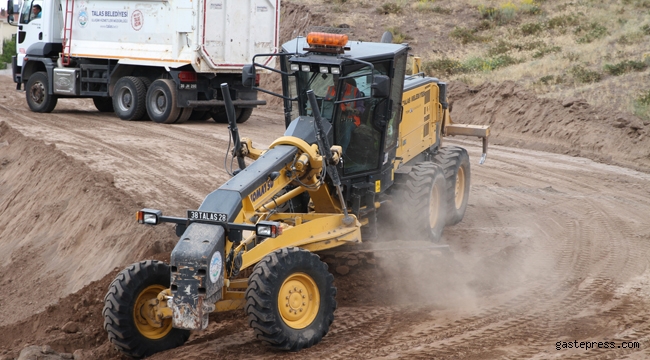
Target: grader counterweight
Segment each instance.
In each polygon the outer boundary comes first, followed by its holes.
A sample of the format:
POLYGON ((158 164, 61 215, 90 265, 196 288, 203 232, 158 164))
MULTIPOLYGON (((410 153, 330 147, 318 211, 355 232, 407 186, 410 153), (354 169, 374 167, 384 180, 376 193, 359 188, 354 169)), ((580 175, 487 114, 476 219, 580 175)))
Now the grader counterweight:
POLYGON ((189 210, 186 217, 166 217, 159 210, 145 209, 138 212, 138 222, 145 224, 175 223, 179 241, 172 253, 170 266, 153 260, 134 264, 121 272, 113 282, 105 299, 104 318, 109 338, 116 348, 132 357, 142 357, 178 346, 187 340, 190 330, 206 329, 209 312, 243 308, 258 339, 280 349, 297 350, 317 344, 328 332, 336 305, 333 277, 315 252, 349 244, 357 244, 377 236, 377 214, 397 217, 431 241, 440 241, 444 227, 462 221, 467 204, 470 182, 470 166, 467 151, 459 146, 443 146, 442 137, 452 135, 473 135, 483 139, 485 157, 489 128, 485 126, 454 125, 450 118, 445 83, 422 74, 406 75, 408 47, 404 45, 348 41, 347 36, 318 33, 288 41, 277 55, 281 65, 280 71, 257 63, 244 67, 243 84, 284 98, 286 131, 266 149, 256 149, 249 138, 239 139, 230 98, 226 98, 232 135, 236 145, 232 156, 252 158, 250 166, 239 160, 240 168, 230 180, 206 197, 198 210, 189 210), (279 94, 253 86, 257 67, 277 72, 282 80, 283 93, 279 94), (252 267, 247 278, 242 270, 252 267))

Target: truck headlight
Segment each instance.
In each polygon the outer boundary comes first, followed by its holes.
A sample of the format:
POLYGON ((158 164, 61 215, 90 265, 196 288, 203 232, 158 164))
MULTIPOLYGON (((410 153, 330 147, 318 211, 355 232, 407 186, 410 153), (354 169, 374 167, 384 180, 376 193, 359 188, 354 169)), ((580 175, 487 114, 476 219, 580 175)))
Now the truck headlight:
POLYGON ((301 65, 297 64, 292 63, 290 67, 291 71, 298 71, 300 70, 300 66, 301 65))

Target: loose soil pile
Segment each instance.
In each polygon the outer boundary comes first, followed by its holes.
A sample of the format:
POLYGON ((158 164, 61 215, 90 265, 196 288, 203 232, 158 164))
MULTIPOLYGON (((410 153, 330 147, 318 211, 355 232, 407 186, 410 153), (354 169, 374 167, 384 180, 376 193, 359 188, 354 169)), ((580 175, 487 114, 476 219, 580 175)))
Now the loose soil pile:
POLYGON ((513 82, 507 82, 500 84, 484 84, 476 87, 472 87, 460 82, 451 83, 449 97, 452 103, 452 119, 458 123, 491 124, 491 143, 522 148, 546 151, 589 158, 600 162, 619 165, 644 171, 650 170, 650 139, 647 128, 639 118, 633 115, 608 109, 605 105, 597 107, 589 105, 585 100, 578 98, 562 100, 538 98, 513 82))

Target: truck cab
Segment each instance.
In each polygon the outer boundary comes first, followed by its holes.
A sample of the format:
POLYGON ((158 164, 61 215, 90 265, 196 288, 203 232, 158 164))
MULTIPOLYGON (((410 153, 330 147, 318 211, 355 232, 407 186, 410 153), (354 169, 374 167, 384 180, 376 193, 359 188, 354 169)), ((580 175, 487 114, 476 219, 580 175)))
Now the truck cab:
MULTIPOLYGON (((13 80, 17 82, 17 87, 20 88, 22 81, 22 68, 25 62, 25 56, 32 55, 41 57, 59 53, 62 49, 61 29, 62 12, 60 6, 51 0, 25 0, 21 5, 19 14, 9 14, 10 23, 16 24, 18 28, 16 46, 16 51, 17 55, 12 59, 13 80)), ((8 9, 14 9, 13 0, 8 0, 8 9)))

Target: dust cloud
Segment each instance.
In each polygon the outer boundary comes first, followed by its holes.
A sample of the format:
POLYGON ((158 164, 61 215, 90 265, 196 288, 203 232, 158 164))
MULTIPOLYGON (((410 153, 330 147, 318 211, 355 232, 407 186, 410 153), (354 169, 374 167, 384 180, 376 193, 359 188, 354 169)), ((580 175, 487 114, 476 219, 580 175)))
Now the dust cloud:
MULTIPOLYGON (((385 230, 370 246, 377 261, 378 276, 386 283, 382 286, 387 303, 397 305, 417 305, 464 312, 494 306, 495 297, 500 302, 507 301, 528 289, 528 284, 537 283, 540 278, 552 281, 549 277, 553 264, 553 256, 546 247, 539 247, 539 239, 545 236, 542 232, 509 233, 511 243, 506 246, 496 246, 485 248, 463 248, 462 243, 465 239, 457 234, 446 236, 448 232, 466 232, 471 225, 465 221, 455 226, 446 228, 441 241, 437 243, 426 239, 411 226, 400 226, 385 230)), ((488 243, 502 234, 486 234, 483 240, 488 243)))

